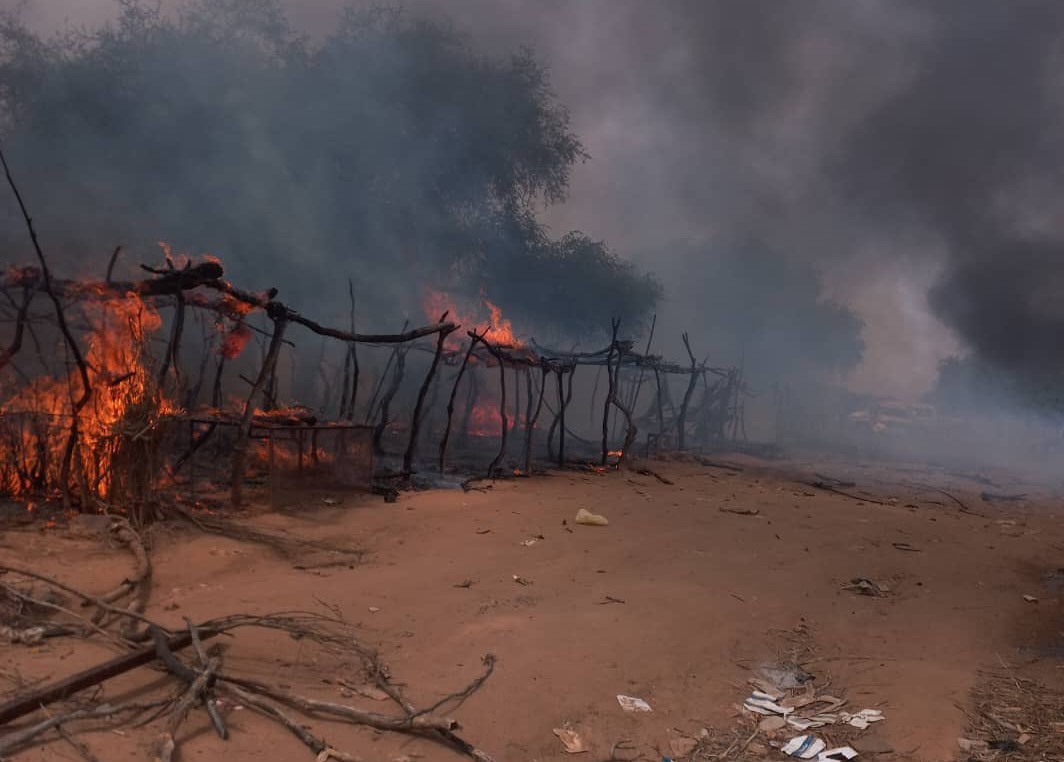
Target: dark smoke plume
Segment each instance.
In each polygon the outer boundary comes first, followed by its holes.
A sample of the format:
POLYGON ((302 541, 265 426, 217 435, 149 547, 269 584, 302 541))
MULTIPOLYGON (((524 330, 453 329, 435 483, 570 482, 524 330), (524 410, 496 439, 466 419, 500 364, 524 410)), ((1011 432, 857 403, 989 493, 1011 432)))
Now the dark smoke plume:
MULTIPOLYGON (((162 239, 180 251, 217 253, 237 280, 251 288, 280 287, 284 299, 334 321, 346 313, 346 278, 359 286, 362 313, 395 329, 407 313, 415 323, 440 317, 420 314, 425 285, 478 300, 481 292, 527 326, 580 336, 601 329, 611 315, 622 315, 633 325, 648 316, 658 296, 658 285, 596 240, 577 234, 553 239, 537 217, 542 207, 565 199, 572 167, 586 156, 542 64, 527 50, 483 55, 449 22, 386 9, 337 11, 327 34, 311 41, 290 24, 279 1, 197 0, 165 14, 149 1, 121 0, 117 19, 98 28, 42 38, 9 14, 0 25, 0 129, 48 246, 68 267, 79 259, 97 276, 114 244, 126 245, 132 257, 155 260, 154 243, 162 239)), ((26 244, 10 204, 0 205, 0 239, 6 261, 16 260, 26 244)))

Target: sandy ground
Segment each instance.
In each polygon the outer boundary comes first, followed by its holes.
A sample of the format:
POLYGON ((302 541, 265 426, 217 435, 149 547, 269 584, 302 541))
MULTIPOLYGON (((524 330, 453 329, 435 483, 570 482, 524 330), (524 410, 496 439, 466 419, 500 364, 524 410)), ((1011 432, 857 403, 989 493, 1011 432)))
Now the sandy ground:
MULTIPOLYGON (((759 465, 748 459, 742 474, 683 461, 651 463, 672 485, 644 475, 571 471, 498 483, 483 493, 443 490, 404 494, 395 505, 364 496, 308 494, 284 511, 254 514, 252 521, 290 534, 358 546, 368 554, 359 565, 303 568, 265 548, 165 526, 152 534, 155 581, 149 615, 169 624, 221 615, 336 606, 361 629, 417 703, 428 704, 478 675, 485 653, 497 656, 497 670, 484 687, 453 713, 469 738, 501 761, 569 759, 551 730, 567 723, 585 737, 592 751, 573 759, 603 760, 617 741, 628 738, 636 749, 625 757, 661 761, 676 734, 733 734, 750 726, 738 707, 749 691, 747 680, 761 667, 794 661, 855 708, 881 708, 888 719, 850 740, 870 759, 956 760, 971 695, 985 669, 1016 668, 1064 684, 1064 612, 1059 568, 1064 566, 1063 504, 1043 490, 1003 482, 990 489, 975 476, 838 462, 759 465), (851 498, 806 485, 818 472, 856 482, 851 498), (855 577, 867 577, 891 589, 885 597, 860 596, 842 587, 855 577), (644 698, 652 713, 625 714, 616 702, 618 693, 644 698), (575 526, 572 520, 581 507, 608 516, 608 527, 575 526), (978 496, 982 490, 1029 493, 1022 502, 986 502, 978 496)), ((78 529, 27 527, 6 530, 0 541, 0 556, 98 593, 111 587, 132 567, 127 554, 78 529)), ((351 665, 320 659, 290 640, 240 634, 228 645, 231 669, 283 682, 295 691, 339 701, 335 680, 351 665)), ((181 760, 311 760, 301 743, 250 711, 233 711, 233 737, 225 744, 212 735, 202 713, 194 713, 178 739, 181 760)), ((0 646, 0 690, 61 677, 113 655, 107 646, 60 638, 38 647, 0 646)), ((450 750, 422 741, 316 721, 312 727, 333 745, 369 760, 460 759, 450 750)), ((154 728, 86 733, 84 737, 101 760, 145 759, 154 728)), ((107 684, 103 697, 117 699, 164 677, 144 668, 107 684)), ((15 755, 24 762, 79 758, 75 748, 58 740, 15 755)), ((746 758, 783 758, 758 736, 745 751, 746 758)))

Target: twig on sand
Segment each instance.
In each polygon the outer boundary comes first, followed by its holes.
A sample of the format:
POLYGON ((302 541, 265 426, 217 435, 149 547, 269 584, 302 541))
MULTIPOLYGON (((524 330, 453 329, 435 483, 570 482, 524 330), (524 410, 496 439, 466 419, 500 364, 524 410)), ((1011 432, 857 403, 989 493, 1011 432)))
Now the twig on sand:
POLYGON ((635 469, 635 473, 642 475, 655 477, 660 482, 667 485, 674 485, 675 482, 663 476, 650 468, 640 467, 642 468, 635 469))
POLYGON ((0 738, 0 757, 17 749, 21 748, 41 735, 51 730, 76 721, 94 719, 105 719, 119 714, 140 713, 169 703, 169 698, 146 702, 121 704, 117 705, 105 704, 92 708, 76 710, 65 714, 52 716, 20 730, 12 731, 0 738))
POLYGON ((823 481, 818 480, 804 483, 808 486, 843 496, 851 499, 883 506, 889 505, 889 503, 872 498, 853 494, 837 488, 823 481))

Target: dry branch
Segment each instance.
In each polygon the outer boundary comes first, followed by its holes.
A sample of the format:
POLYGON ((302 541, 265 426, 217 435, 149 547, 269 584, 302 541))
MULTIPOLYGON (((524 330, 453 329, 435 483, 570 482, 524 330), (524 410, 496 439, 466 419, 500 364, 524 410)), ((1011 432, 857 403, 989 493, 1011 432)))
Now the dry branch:
MULTIPOLYGON (((156 645, 151 645, 113 659, 51 684, 14 698, 0 705, 0 727, 42 707, 67 698, 87 688, 92 687, 112 678, 154 661, 157 657, 156 645)), ((189 633, 180 633, 167 639, 167 646, 171 652, 187 648, 192 642, 189 633)), ((201 628, 201 636, 206 639, 217 635, 218 631, 201 628)), ((0 755, 4 750, 5 738, 0 741, 0 755)))
MULTIPOLYGON (((118 714, 139 713, 168 704, 170 699, 162 699, 146 702, 139 702, 116 705, 107 704, 87 709, 80 709, 61 715, 53 716, 23 729, 9 732, 0 739, 0 757, 23 747, 43 734, 51 730, 76 721, 94 719, 104 719, 118 714)), ((39 706, 32 706, 29 711, 36 710, 39 706)), ((0 720, 0 725, 5 723, 0 720)))

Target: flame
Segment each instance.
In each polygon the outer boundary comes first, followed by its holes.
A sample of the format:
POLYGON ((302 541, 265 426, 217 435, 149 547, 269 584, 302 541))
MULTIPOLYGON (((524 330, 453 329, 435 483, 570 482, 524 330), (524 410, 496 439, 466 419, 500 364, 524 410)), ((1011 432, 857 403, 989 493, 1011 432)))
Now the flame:
MULTIPOLYGON (((476 313, 483 310, 471 310, 459 305, 453 297, 443 292, 430 288, 426 288, 422 306, 427 317, 436 321, 444 312, 448 313, 448 319, 470 328, 485 329, 484 338, 491 343, 514 348, 521 348, 525 345, 514 333, 511 321, 503 317, 501 308, 489 300, 481 293, 482 306, 487 308, 489 315, 486 324, 483 318, 476 317, 476 313)), ((462 341, 452 335, 448 340, 448 348, 456 348, 462 341), (452 346, 451 338, 455 339, 452 346)))
MULTIPOLYGON (((82 304, 82 317, 89 325, 88 335, 82 340, 92 394, 78 419, 79 443, 69 487, 105 499, 112 484, 111 465, 120 445, 121 434, 136 439, 154 428, 162 418, 178 412, 178 407, 161 393, 146 352, 149 337, 161 328, 162 320, 155 310, 131 292, 126 297, 82 304)), ((6 454, 0 465, 0 491, 16 496, 40 490, 54 494, 62 489, 60 475, 72 419, 73 401, 81 395, 81 376, 76 367, 62 377, 40 376, 19 387, 6 399, 0 400, 0 443, 6 454)))
POLYGON ((252 337, 252 331, 242 322, 238 322, 231 328, 226 330, 224 325, 219 322, 219 330, 224 331, 222 341, 218 351, 228 359, 235 359, 241 354, 252 337))
POLYGON ((618 458, 623 457, 623 450, 608 450, 608 457, 616 457, 618 458))

